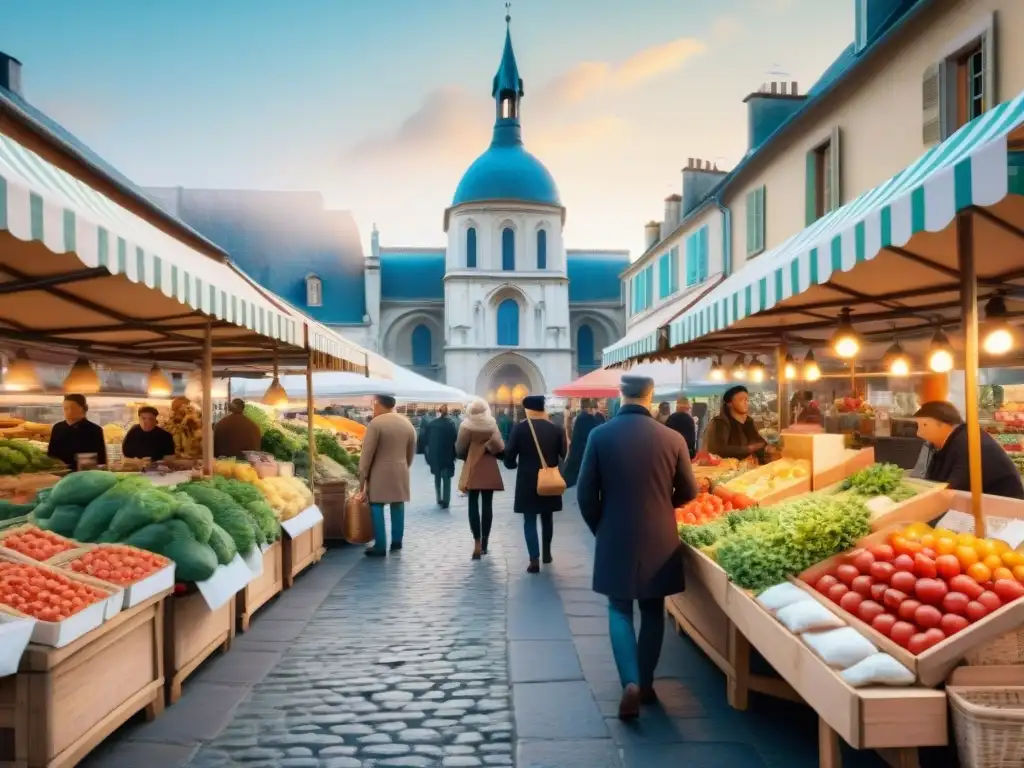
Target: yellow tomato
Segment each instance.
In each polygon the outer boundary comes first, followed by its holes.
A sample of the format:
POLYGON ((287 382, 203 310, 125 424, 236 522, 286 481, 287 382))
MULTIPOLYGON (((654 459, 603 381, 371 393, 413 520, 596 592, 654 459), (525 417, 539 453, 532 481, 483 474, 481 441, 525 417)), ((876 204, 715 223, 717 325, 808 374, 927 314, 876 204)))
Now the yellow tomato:
POLYGON ((973 565, 979 563, 979 558, 977 553, 973 547, 960 545, 956 547, 955 554, 960 563, 962 568, 966 570, 973 565))
POLYGON ((1024 555, 1014 551, 1009 551, 1001 555, 1003 565, 1012 569, 1019 566, 1024 566, 1024 555))
POLYGON ((1014 578, 1020 582, 1024 582, 1024 566, 1020 565, 1012 567, 1012 573, 1014 578))
POLYGON ((958 546, 954 537, 941 537, 937 539, 934 548, 937 554, 954 554, 958 546))
POLYGON ((1012 580, 1015 578, 1013 572, 1008 568, 1000 566, 992 569, 992 580, 995 581, 1006 579, 1012 580))
POLYGON ((1002 540, 998 539, 990 539, 996 553, 1001 556, 1007 552, 1011 551, 1011 548, 1008 543, 1002 540))
POLYGON ((934 533, 929 532, 922 535, 919 540, 923 547, 935 550, 936 548, 936 543, 938 540, 934 533))
POLYGON ((985 560, 990 555, 996 555, 996 548, 990 539, 977 539, 973 545, 981 560, 985 560))
POLYGON ((948 538, 955 539, 957 534, 951 530, 942 527, 938 527, 934 529, 934 534, 939 538, 948 538))
POLYGON ((988 581, 992 578, 992 571, 987 566, 980 562, 976 562, 967 568, 967 575, 972 578, 980 584, 981 583, 988 581))
POLYGON ((924 535, 932 532, 931 527, 925 523, 921 522, 913 522, 905 528, 903 533, 904 537, 913 540, 918 540, 924 535))
POLYGON ((991 554, 982 558, 981 562, 993 571, 997 568, 1003 567, 1002 561, 999 555, 991 554))
POLYGON ((956 540, 958 545, 967 546, 973 546, 977 539, 972 533, 964 532, 956 535, 956 540))

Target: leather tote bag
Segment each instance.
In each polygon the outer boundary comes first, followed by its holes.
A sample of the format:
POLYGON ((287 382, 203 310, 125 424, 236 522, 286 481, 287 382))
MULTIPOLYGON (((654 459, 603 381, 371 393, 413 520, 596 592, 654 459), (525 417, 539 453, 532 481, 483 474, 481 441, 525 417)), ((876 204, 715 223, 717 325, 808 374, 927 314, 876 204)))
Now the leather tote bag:
POLYGON ((542 497, 559 496, 563 495, 567 488, 566 483, 558 467, 548 467, 545 460, 536 432, 531 419, 527 418, 527 422, 537 449, 541 467, 538 473, 537 488, 537 494, 542 497))

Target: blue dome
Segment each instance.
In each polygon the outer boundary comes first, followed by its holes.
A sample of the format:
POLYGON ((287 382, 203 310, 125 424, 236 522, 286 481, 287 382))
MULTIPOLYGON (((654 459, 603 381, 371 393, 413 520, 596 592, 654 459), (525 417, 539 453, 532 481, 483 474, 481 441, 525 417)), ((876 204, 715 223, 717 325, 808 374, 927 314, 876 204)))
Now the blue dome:
POLYGON ((495 142, 479 157, 471 165, 462 178, 456 190, 452 205, 493 200, 516 200, 561 206, 560 196, 554 179, 545 166, 519 143, 508 145, 495 142))

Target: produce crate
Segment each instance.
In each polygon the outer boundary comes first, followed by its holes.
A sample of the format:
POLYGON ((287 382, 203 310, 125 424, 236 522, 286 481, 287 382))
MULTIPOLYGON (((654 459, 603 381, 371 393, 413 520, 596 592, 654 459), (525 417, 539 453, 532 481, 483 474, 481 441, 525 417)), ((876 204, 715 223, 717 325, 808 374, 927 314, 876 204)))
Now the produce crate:
POLYGON ((855 473, 876 463, 874 448, 870 447, 857 450, 845 449, 838 459, 838 463, 830 465, 812 465, 812 490, 820 490, 841 481, 855 473))
MULTIPOLYGON (((797 496, 803 495, 811 491, 812 478, 810 473, 805 477, 795 479, 773 491, 760 499, 755 500, 759 506, 767 506, 797 496)), ((774 469, 769 463, 742 474, 744 479, 755 479, 760 476, 773 474, 774 469)), ((745 491, 729 487, 731 480, 723 486, 737 493, 745 493, 745 491)))
MULTIPOLYGON (((123 587, 123 608, 130 608, 147 600, 154 595, 173 588, 175 583, 174 577, 175 565, 170 559, 164 558, 167 562, 167 566, 137 581, 123 587)), ((108 545, 84 544, 78 549, 61 554, 46 562, 52 565, 74 573, 71 569, 71 563, 90 551, 101 549, 108 545)), ((141 554, 145 551, 127 545, 117 544, 118 548, 135 550, 141 554)), ((84 574, 75 574, 79 576, 84 574)))
POLYGON ((31 643, 25 651, 18 675, 0 679, 0 765, 22 768, 71 768, 134 715, 143 710, 148 720, 163 712, 163 603, 167 593, 162 593, 126 612, 60 650, 31 643))
POLYGON ((278 540, 264 549, 262 554, 263 558, 261 574, 248 584, 237 596, 238 629, 243 632, 248 630, 253 614, 272 598, 283 590, 284 582, 283 549, 282 541, 278 540))
POLYGON ((296 576, 311 565, 319 562, 325 553, 324 542, 324 520, 316 507, 311 507, 295 518, 282 523, 283 566, 284 570, 284 588, 291 588, 296 576), (309 519, 319 517, 309 528, 305 527, 309 519))
MULTIPOLYGON (((913 478, 906 478, 904 482, 919 489, 917 495, 897 504, 883 512, 871 517, 871 528, 876 531, 900 524, 906 525, 915 522, 929 522, 939 517, 949 509, 951 496, 946 483, 939 483, 913 478)), ((822 489, 823 494, 839 490, 842 480, 830 486, 822 489)))
POLYGON ((324 518, 324 539, 328 542, 345 542, 345 521, 348 483, 344 481, 329 481, 316 484, 316 503, 324 518))
POLYGON ((167 700, 169 704, 176 703, 181 696, 183 682, 208 658, 218 650, 229 651, 234 636, 235 618, 235 598, 231 598, 217 609, 211 611, 202 594, 198 592, 173 596, 164 601, 164 643, 165 665, 168 680, 167 689, 167 700))
MULTIPOLYGON (((0 531, 0 552, 5 553, 9 553, 24 558, 29 562, 40 562, 29 557, 6 546, 4 543, 11 535, 19 535, 31 531, 42 533, 45 532, 37 526, 27 523, 26 524, 5 528, 0 531)), ((56 537, 59 542, 68 546, 70 551, 80 548, 80 544, 72 539, 56 534, 50 533, 51 536, 56 537)))

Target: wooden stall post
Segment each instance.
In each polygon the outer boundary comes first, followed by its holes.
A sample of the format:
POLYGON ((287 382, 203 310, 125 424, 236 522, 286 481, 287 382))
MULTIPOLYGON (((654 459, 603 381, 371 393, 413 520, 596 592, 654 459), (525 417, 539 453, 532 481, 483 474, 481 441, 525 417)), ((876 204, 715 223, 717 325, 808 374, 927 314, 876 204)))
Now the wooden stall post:
POLYGON ((788 390, 785 374, 787 349, 786 345, 782 344, 777 347, 775 354, 775 363, 777 382, 777 401, 778 423, 780 432, 789 426, 789 406, 787 398, 788 390))
POLYGON ((313 353, 308 344, 308 327, 307 330, 307 354, 306 377, 307 415, 308 445, 309 477, 310 491, 315 489, 315 471, 316 447, 314 421, 314 403, 313 380, 314 361, 313 353))
POLYGON ((978 376, 979 354, 978 293, 974 246, 973 220, 972 213, 958 213, 956 224, 957 247, 961 284, 961 298, 965 340, 965 399, 972 514, 975 520, 975 535, 982 539, 985 535, 985 524, 982 506, 981 436, 978 415, 978 376))
POLYGON ((204 338, 201 382, 202 386, 202 442, 204 474, 208 476, 212 475, 214 470, 213 415, 212 391, 213 385, 213 349, 212 320, 207 319, 204 338))

